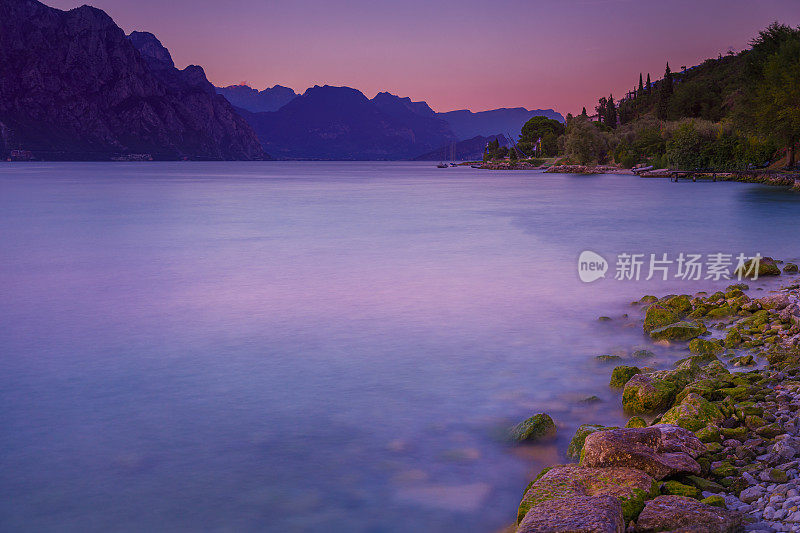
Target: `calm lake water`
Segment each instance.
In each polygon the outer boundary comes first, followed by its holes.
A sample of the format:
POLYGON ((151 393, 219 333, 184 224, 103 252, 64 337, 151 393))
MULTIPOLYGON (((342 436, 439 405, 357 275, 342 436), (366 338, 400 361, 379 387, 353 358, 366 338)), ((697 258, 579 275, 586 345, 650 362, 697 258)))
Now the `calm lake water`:
MULTIPOLYGON (((2 164, 0 170, 0 527, 4 531, 202 531, 493 532, 511 523, 524 486, 542 464, 560 460, 576 425, 587 422, 624 423, 617 394, 607 388, 610 367, 595 364, 594 355, 628 351, 646 343, 629 302, 647 293, 687 292, 727 283, 613 280, 616 253, 757 253, 798 260, 800 194, 762 186, 731 183, 679 183, 628 176, 576 176, 434 168, 431 163, 267 163, 2 164), (508 426, 540 410, 549 412, 560 426, 554 445, 522 448, 508 446, 501 437, 508 426), (577 279, 577 257, 588 248, 613 262, 607 278, 587 285, 577 279), (587 395, 598 395, 601 403, 581 404, 587 395)), ((679 356, 673 349, 657 348, 660 366, 679 356)))

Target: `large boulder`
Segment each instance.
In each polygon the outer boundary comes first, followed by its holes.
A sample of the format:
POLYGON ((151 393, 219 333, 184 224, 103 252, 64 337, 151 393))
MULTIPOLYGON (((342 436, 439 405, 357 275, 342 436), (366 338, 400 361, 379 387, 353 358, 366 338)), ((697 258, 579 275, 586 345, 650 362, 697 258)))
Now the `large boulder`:
POLYGON ((628 380, 623 390, 623 406, 626 411, 633 414, 661 412, 669 408, 676 395, 678 388, 675 383, 666 379, 659 379, 647 374, 636 374, 628 380))
POLYGON ((725 349, 720 343, 702 339, 694 339, 689 344, 689 349, 693 354, 707 356, 717 356, 722 354, 725 350, 725 349))
POLYGON ((698 322, 682 321, 653 329, 650 332, 650 337, 656 340, 679 341, 687 341, 699 337, 708 331, 704 324, 698 322))
POLYGON ((647 502, 636 523, 636 532, 649 533, 670 531, 674 532, 678 531, 702 533, 734 533, 742 530, 742 514, 721 508, 704 504, 690 497, 671 495, 664 495, 647 502))
POLYGON ((754 268, 755 259, 752 259, 746 262, 744 266, 736 269, 735 274, 742 277, 754 279, 757 277, 774 276, 778 276, 781 272, 774 259, 767 257, 762 257, 758 262, 758 267, 754 268))
POLYGON ((620 501, 612 496, 584 496, 549 500, 538 505, 534 512, 528 513, 517 528, 516 533, 561 533, 565 532, 598 533, 623 533, 625 529, 620 501))
POLYGON ((688 451, 669 451, 676 448, 663 445, 662 429, 657 427, 647 428, 628 428, 595 432, 586 437, 580 465, 595 468, 617 466, 624 466, 641 470, 658 480, 677 474, 700 474, 701 467, 688 451))
POLYGON ((608 427, 597 424, 584 424, 578 428, 569 445, 566 453, 567 457, 575 460, 579 460, 585 440, 588 435, 597 431, 601 431, 609 429, 617 429, 613 427, 608 427))
POLYGON ((645 316, 643 329, 646 333, 650 333, 653 330, 679 321, 680 317, 675 312, 660 305, 654 304, 647 308, 645 316))
POLYGON ((791 305, 792 301, 789 297, 788 294, 780 292, 755 300, 761 304, 762 309, 771 310, 782 310, 791 305))
POLYGON ((663 299, 662 306, 670 310, 680 317, 685 316, 691 312, 693 308, 689 295, 677 295, 663 299))
POLYGON ((669 424, 661 423, 650 427, 659 429, 661 433, 660 451, 665 452, 680 452, 685 453, 695 459, 706 453, 707 447, 693 432, 675 425, 669 424))
POLYGON ((637 469, 622 467, 596 468, 586 468, 575 465, 562 465, 553 467, 531 485, 525 493, 518 510, 518 521, 523 522, 526 515, 540 513, 540 504, 555 499, 569 499, 580 497, 612 496, 620 502, 623 517, 626 523, 636 517, 642 509, 646 500, 655 497, 659 492, 659 485, 652 477, 637 469))
POLYGON ((534 415, 512 428, 510 432, 510 438, 515 441, 520 442, 527 442, 531 443, 549 439, 555 436, 556 432, 556 428, 555 424, 550 416, 544 413, 540 413, 534 415))
POLYGON ((723 421, 725 417, 718 407, 701 396, 695 393, 689 393, 682 400, 680 404, 674 406, 665 413, 661 418, 661 422, 667 424, 673 424, 692 431, 697 431, 705 427, 710 424, 715 424, 723 421))
POLYGON ((615 388, 622 388, 630 378, 637 374, 641 373, 641 370, 635 366, 619 365, 613 369, 609 385, 615 388))

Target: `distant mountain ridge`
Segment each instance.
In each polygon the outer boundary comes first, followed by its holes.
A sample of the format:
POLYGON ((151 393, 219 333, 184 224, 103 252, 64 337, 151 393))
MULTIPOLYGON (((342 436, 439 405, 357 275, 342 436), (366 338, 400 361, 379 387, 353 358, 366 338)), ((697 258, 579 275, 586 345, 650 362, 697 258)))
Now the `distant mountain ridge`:
POLYGON ((190 66, 183 70, 176 69, 168 52, 152 34, 136 31, 128 38, 104 11, 87 6, 65 11, 51 8, 35 0, 1 0, 0 5, 0 141, 0 151, 21 148, 33 151, 35 157, 49 159, 109 159, 113 154, 148 153, 159 159, 193 158, 208 159, 258 159, 266 157, 252 129, 233 109, 225 99, 216 95, 200 66, 190 66))
POLYGON ((543 116, 564 123, 564 117, 559 113, 551 109, 543 109, 529 110, 523 107, 516 108, 503 108, 479 112, 474 112, 467 110, 459 110, 436 114, 447 121, 455 135, 460 141, 478 136, 487 136, 501 133, 515 136, 519 134, 523 125, 534 116, 543 116))
POLYGON ((290 88, 278 85, 260 91, 243 84, 238 85, 232 85, 225 87, 216 87, 216 93, 223 95, 233 106, 252 112, 266 112, 277 111, 299 95, 290 88))
POLYGON ((425 116, 424 108, 404 99, 384 93, 371 100, 358 90, 347 87, 326 86, 313 86, 275 112, 252 113, 242 109, 240 111, 253 127, 266 150, 276 157, 284 159, 385 160, 410 159, 421 153, 428 151, 454 138, 446 123, 435 116, 425 116))
POLYGON ((517 136, 524 123, 534 116, 545 116, 564 122, 562 115, 552 110, 528 110, 524 108, 505 108, 475 113, 465 110, 437 114, 425 101, 415 101, 383 91, 370 100, 356 89, 347 87, 315 86, 298 97, 293 90, 278 85, 260 92, 246 85, 216 88, 218 93, 226 96, 255 129, 266 150, 277 158, 296 159, 412 159, 438 151, 454 142, 471 141, 460 149, 465 154, 475 154, 476 138, 492 140, 498 136, 507 141, 507 135, 517 136), (283 93, 287 103, 275 103, 273 92, 278 87, 283 93))

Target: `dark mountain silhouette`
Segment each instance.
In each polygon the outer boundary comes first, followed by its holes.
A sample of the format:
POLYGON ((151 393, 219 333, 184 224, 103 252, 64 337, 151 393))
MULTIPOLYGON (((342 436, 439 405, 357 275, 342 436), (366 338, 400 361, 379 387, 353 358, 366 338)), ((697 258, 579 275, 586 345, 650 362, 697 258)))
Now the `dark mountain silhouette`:
POLYGON ((257 113, 241 112, 254 128, 266 150, 275 157, 287 159, 382 160, 410 159, 455 139, 445 122, 425 111, 427 104, 422 105, 383 92, 371 101, 358 90, 346 87, 314 86, 275 112, 257 113))
POLYGON ((535 116, 542 116, 564 122, 564 117, 559 113, 551 109, 541 110, 530 110, 521 107, 517 108, 504 108, 474 113, 468 110, 460 110, 437 114, 437 116, 447 121, 458 140, 470 139, 476 136, 487 136, 504 133, 514 136, 519 134, 523 125, 531 118, 535 116))
POLYGON ((276 111, 298 96, 291 88, 278 85, 259 91, 243 84, 241 85, 232 85, 225 87, 216 87, 216 92, 224 96, 233 106, 244 109, 251 112, 267 112, 276 111))
POLYGON ((46 159, 107 159, 114 154, 151 153, 155 158, 250 159, 265 157, 263 151, 252 129, 223 97, 216 95, 201 67, 191 66, 183 70, 176 69, 168 52, 152 34, 134 32, 129 39, 104 11, 86 6, 67 11, 54 9, 34 0, 1 0, 0 5, 0 139, 4 141, 5 149, 22 148, 33 151, 35 157, 46 159))
POLYGON ((417 161, 474 161, 482 159, 485 148, 488 143, 496 139, 498 140, 501 146, 510 146, 511 142, 504 135, 500 134, 487 137, 482 136, 478 136, 465 140, 444 145, 437 149, 413 158, 417 161))

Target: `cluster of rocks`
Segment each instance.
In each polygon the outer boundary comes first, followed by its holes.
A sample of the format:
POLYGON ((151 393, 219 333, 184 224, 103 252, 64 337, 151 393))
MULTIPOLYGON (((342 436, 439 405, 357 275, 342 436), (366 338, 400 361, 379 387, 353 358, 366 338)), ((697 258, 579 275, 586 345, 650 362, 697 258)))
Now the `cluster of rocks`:
POLYGON ((555 165, 548 168, 545 172, 552 173, 575 174, 632 174, 632 171, 615 166, 599 165, 555 165))
MULTIPOLYGON (((612 372, 610 385, 622 390, 622 405, 631 417, 623 429, 595 424, 580 426, 572 440, 566 455, 577 462, 547 468, 527 487, 518 511, 517 533, 569 531, 615 532, 630 531, 800 531, 800 310, 797 284, 756 300, 745 293, 748 287, 739 283, 715 294, 648 296, 635 303, 644 311, 643 331, 656 343, 686 343, 687 356, 665 370, 619 364, 612 372)), ((556 425, 546 414, 539 414, 517 426, 515 438, 534 442, 553 437, 556 425)), ((767 258, 759 268, 759 276, 781 274, 776 262, 767 258)), ((636 359, 646 361, 654 354, 647 350, 638 350, 636 359)), ((783 273, 794 274, 798 268, 787 263, 783 273)), ((612 362, 618 356, 601 356, 612 362)))

